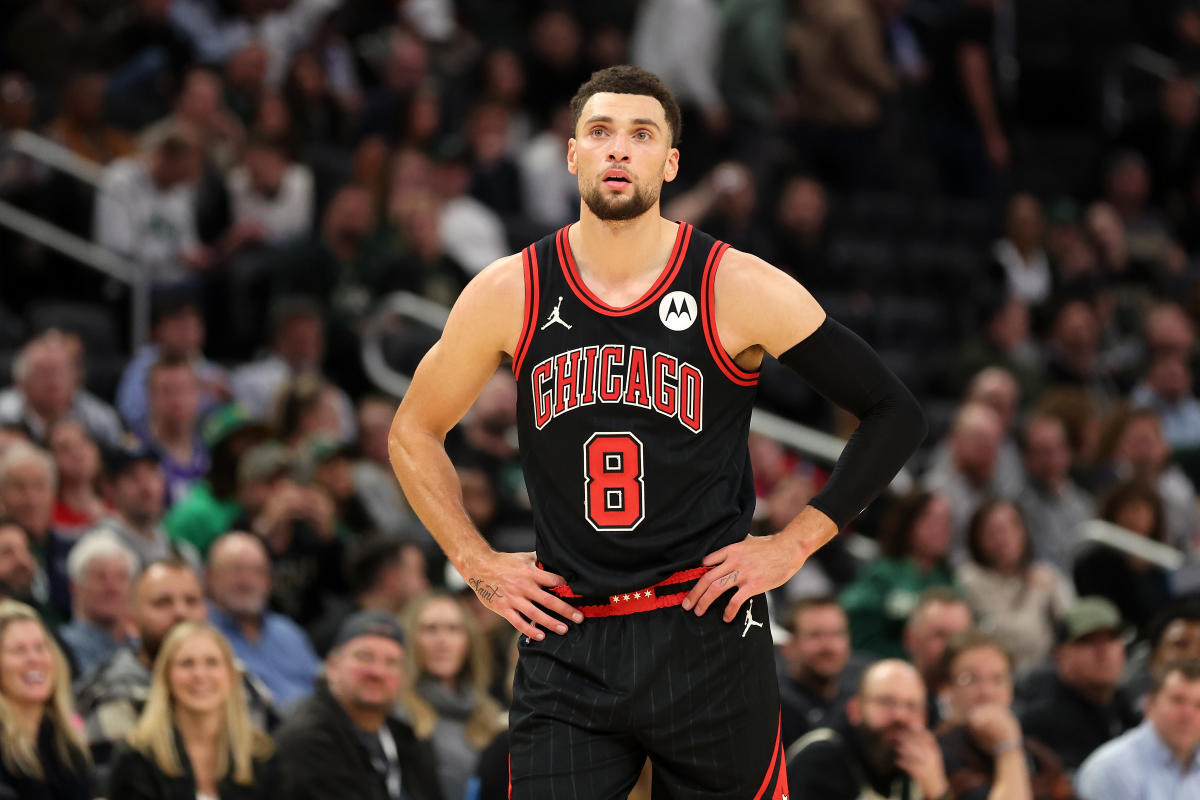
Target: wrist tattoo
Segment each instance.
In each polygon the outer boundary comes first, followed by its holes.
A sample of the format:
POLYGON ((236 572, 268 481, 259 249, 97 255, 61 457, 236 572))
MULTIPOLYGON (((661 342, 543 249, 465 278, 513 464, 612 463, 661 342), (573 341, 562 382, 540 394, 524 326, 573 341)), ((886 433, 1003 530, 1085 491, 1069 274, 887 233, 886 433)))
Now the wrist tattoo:
POLYGON ((486 603, 491 603, 493 599, 504 597, 499 586, 486 583, 481 579, 477 578, 471 578, 467 582, 470 587, 475 591, 478 597, 486 603))

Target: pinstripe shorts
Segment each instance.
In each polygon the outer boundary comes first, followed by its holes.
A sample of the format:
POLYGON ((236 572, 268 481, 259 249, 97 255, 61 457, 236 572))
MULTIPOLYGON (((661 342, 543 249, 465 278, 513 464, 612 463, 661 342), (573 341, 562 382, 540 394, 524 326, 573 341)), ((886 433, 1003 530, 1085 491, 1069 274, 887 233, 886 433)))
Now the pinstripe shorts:
POLYGON ((550 633, 542 642, 521 637, 511 713, 511 798, 518 800, 625 800, 648 756, 652 763, 654 800, 786 800, 788 789, 779 737, 780 708, 766 603, 762 595, 743 606, 731 624, 720 619, 729 593, 700 617, 677 606, 619 616, 586 619, 561 636, 550 633))

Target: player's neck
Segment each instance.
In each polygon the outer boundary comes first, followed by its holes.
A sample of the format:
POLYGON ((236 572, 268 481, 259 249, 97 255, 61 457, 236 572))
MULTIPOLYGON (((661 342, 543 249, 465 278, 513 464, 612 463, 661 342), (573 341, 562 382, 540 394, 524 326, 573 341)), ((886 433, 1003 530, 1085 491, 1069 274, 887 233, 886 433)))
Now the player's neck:
POLYGON ((671 245, 675 238, 677 224, 661 217, 658 204, 634 220, 615 222, 600 220, 584 206, 578 223, 571 226, 568 235, 572 254, 583 276, 598 278, 607 284, 617 284, 649 274, 656 274, 663 268, 665 261, 664 251, 669 255, 671 245))

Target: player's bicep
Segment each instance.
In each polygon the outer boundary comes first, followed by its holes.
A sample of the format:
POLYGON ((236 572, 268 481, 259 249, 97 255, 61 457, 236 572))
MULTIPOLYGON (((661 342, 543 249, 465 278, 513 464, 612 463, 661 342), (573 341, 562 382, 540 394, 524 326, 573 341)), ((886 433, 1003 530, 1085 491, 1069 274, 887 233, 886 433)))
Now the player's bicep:
POLYGON ((729 250, 726 254, 716 276, 717 308, 719 330, 724 342, 729 330, 729 351, 736 353, 756 346, 777 357, 813 333, 825 319, 826 313, 809 291, 791 276, 756 257, 739 251, 729 250))

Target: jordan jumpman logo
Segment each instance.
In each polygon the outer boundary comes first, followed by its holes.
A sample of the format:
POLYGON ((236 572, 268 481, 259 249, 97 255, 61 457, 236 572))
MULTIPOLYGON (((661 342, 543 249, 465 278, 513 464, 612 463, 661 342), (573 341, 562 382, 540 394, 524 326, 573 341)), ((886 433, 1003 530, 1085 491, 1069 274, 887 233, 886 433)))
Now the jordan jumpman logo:
POLYGON ((569 330, 573 327, 564 321, 560 314, 560 309, 563 297, 559 295, 558 301, 551 314, 545 324, 541 326, 540 330, 544 330, 554 323, 560 323, 569 330))
POLYGON ((755 620, 752 615, 753 599, 752 598, 748 603, 746 611, 745 626, 742 636, 744 639, 752 626, 763 627, 763 623, 755 620))

